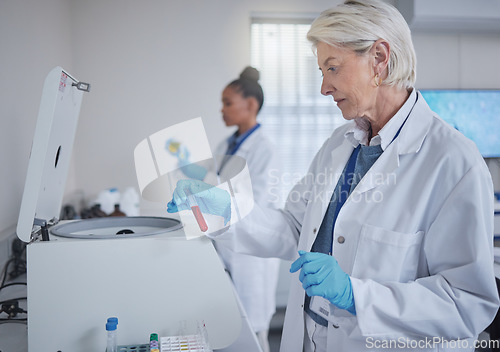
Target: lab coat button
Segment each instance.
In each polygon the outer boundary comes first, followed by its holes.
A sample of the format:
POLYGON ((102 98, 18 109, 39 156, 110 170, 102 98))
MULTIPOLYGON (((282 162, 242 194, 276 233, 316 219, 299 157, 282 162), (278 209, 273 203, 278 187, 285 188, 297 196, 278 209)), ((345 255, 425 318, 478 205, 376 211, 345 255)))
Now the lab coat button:
POLYGON ((333 328, 338 329, 339 327, 339 325, 336 325, 332 323, 333 328))
POLYGON ((343 236, 339 236, 337 239, 338 243, 343 244, 345 242, 345 238, 343 236))
POLYGON ((317 228, 314 228, 313 230, 313 234, 316 234, 317 230, 317 228))

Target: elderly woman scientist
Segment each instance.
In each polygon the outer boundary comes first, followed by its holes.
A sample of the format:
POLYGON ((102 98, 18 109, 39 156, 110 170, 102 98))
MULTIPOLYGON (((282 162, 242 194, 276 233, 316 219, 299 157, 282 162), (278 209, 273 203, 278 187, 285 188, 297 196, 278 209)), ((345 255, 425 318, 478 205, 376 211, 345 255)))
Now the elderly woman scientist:
MULTIPOLYGON (((237 228, 238 246, 235 251, 295 260, 290 269, 296 277, 292 279, 281 344, 281 352, 402 350, 423 351, 474 350, 474 340, 495 316, 499 302, 494 276, 492 251, 493 192, 490 174, 475 145, 440 119, 429 107, 414 87, 416 59, 409 29, 401 14, 389 4, 374 0, 352 0, 322 13, 312 24, 308 37, 316 49, 319 68, 323 76, 321 94, 332 96, 348 123, 335 130, 316 155, 305 178, 293 188, 283 210, 271 210, 255 207, 247 218, 231 226, 229 230, 215 238, 220 243, 227 242, 237 228)), ((218 214, 228 198, 221 189, 214 187, 197 194, 209 203, 209 212, 218 214)), ((174 192, 172 205, 185 203, 184 187, 198 188, 194 181, 180 181, 187 183, 174 192)))

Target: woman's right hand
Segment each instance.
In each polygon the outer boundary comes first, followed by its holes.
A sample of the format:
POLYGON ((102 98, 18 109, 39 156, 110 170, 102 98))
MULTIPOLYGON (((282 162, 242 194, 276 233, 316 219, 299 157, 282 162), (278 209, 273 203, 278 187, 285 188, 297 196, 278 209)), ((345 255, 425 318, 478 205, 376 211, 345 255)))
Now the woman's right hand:
POLYGON ((186 190, 192 194, 195 198, 202 213, 206 213, 221 216, 224 218, 224 224, 225 226, 231 217, 231 198, 228 192, 212 185, 198 180, 179 180, 173 193, 173 198, 167 205, 167 211, 170 213, 174 213, 183 210, 188 210, 190 207, 186 190))

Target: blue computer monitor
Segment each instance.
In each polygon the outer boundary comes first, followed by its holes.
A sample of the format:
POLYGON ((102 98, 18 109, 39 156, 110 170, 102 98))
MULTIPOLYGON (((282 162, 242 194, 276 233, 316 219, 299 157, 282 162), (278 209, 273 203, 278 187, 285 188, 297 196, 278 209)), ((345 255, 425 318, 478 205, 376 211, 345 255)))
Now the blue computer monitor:
POLYGON ((481 154, 485 158, 496 158, 500 157, 500 90, 432 90, 422 89, 420 91, 430 107, 435 112, 443 119, 462 133, 476 144, 481 154))

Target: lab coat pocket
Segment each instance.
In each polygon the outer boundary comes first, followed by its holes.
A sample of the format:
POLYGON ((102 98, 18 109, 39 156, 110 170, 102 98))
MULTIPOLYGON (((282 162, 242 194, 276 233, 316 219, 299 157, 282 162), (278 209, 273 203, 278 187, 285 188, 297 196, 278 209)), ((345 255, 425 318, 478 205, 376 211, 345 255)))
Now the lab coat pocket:
POLYGON ((417 271, 420 250, 424 232, 420 231, 416 233, 405 233, 397 232, 365 224, 362 227, 353 267, 352 276, 361 279, 372 279, 378 281, 388 281, 407 282, 415 279, 417 271))

